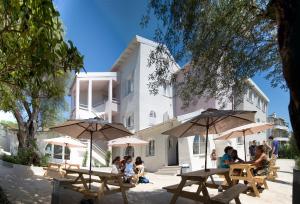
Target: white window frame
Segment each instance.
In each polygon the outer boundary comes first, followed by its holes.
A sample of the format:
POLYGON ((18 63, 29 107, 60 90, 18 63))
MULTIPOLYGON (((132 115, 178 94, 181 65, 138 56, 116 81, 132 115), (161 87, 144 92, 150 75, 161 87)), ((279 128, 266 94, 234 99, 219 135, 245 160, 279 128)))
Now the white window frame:
POLYGON ((130 114, 128 114, 126 118, 125 116, 125 126, 129 129, 133 129, 134 125, 134 114, 132 113, 130 114))
POLYGON ((204 136, 196 135, 195 134, 193 141, 193 155, 196 156, 201 156, 205 155, 205 147, 206 143, 205 138, 204 136), (195 154, 194 152, 195 138, 198 137, 199 137, 198 145, 198 149, 199 148, 197 152, 195 154))
POLYGON ((147 146, 146 147, 146 157, 156 156, 155 155, 155 141, 154 139, 150 139, 148 142, 147 146))

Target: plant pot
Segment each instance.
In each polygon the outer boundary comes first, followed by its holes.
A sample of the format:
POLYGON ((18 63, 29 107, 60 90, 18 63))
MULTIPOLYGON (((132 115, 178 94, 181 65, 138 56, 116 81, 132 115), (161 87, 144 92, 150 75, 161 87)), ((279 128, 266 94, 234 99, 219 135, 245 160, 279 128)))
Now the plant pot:
POLYGON ((300 169, 294 169, 293 172, 293 204, 299 204, 300 202, 300 196, 299 192, 300 186, 300 169))

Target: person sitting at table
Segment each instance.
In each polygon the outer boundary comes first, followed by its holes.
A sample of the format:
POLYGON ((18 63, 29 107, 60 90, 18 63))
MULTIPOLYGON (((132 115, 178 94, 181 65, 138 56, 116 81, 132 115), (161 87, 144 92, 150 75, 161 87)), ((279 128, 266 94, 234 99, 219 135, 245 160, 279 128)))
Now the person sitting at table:
POLYGON ((137 179, 139 180, 141 179, 139 178, 144 176, 144 172, 145 166, 144 168, 144 163, 139 155, 137 158, 136 156, 136 160, 134 166, 135 166, 134 170, 136 174, 137 179))
POLYGON ((117 158, 116 156, 112 162, 112 168, 111 173, 117 174, 120 173, 120 169, 121 171, 120 166, 120 156, 117 156, 117 158))
POLYGON ((123 174, 126 164, 126 161, 128 156, 124 156, 123 158, 124 159, 120 161, 120 170, 123 174))
POLYGON ((267 175, 268 173, 268 166, 269 164, 268 157, 265 153, 265 150, 263 145, 260 145, 256 147, 256 152, 255 159, 254 161, 246 162, 255 165, 256 168, 253 172, 255 176, 260 176, 267 175))
POLYGON ((239 163, 243 163, 245 161, 239 158, 237 150, 233 149, 231 153, 231 162, 239 163))
POLYGON ((136 179, 134 170, 134 166, 132 161, 132 157, 131 156, 127 156, 125 165, 124 174, 124 182, 126 183, 130 183, 134 184, 136 183, 136 179))
POLYGON ((229 166, 232 162, 231 159, 231 155, 233 148, 234 147, 228 146, 227 147, 226 146, 224 150, 225 154, 224 154, 221 159, 220 166, 222 168, 229 168, 229 166))

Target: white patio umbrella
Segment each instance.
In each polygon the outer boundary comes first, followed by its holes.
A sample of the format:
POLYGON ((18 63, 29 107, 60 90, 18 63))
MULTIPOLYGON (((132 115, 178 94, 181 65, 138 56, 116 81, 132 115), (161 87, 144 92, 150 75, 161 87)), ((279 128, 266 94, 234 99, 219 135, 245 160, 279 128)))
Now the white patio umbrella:
POLYGON ((50 128, 52 130, 78 139, 79 138, 90 139, 90 165, 89 169, 90 173, 89 178, 90 180, 89 185, 89 189, 91 186, 91 179, 92 157, 92 143, 93 139, 96 139, 108 141, 122 137, 133 135, 129 130, 125 128, 123 124, 119 123, 109 123, 99 118, 90 118, 92 119, 76 120, 69 120, 60 125, 50 128))
POLYGON ((148 144, 148 142, 144 140, 139 139, 134 137, 123 137, 125 138, 120 138, 109 141, 108 145, 111 146, 122 147, 131 146, 144 145, 148 144))
MULTIPOLYGON (((45 139, 43 140, 49 144, 51 144, 67 147, 71 147, 69 148, 76 147, 83 148, 87 146, 83 144, 79 141, 67 136, 63 136, 65 137, 60 137, 48 139, 45 139)), ((63 158, 63 154, 62 157, 65 162, 65 169, 66 167, 67 161, 63 158)))
POLYGON ((204 111, 199 115, 181 124, 176 127, 162 133, 163 134, 172 136, 177 137, 186 137, 200 134, 201 135, 206 135, 205 156, 205 170, 207 170, 207 152, 208 138, 208 134, 218 134, 225 131, 239 126, 248 124, 254 122, 254 118, 256 111, 240 111, 226 110, 208 109, 204 111))
POLYGON ((246 162, 246 151, 245 136, 250 135, 251 135, 264 131, 273 127, 273 125, 269 123, 252 123, 250 124, 249 124, 234 128, 220 134, 219 137, 215 138, 215 140, 226 140, 243 136, 244 142, 244 146, 245 160, 246 162))

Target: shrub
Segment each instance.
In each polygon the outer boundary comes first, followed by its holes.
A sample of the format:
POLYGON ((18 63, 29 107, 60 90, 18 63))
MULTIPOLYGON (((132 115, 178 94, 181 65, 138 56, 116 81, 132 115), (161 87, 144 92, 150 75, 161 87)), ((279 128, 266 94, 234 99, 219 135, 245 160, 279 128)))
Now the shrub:
POLYGON ((88 151, 86 151, 83 158, 82 165, 84 167, 88 166, 87 165, 87 163, 88 151))
POLYGON ((108 167, 110 163, 110 160, 112 155, 111 151, 107 151, 105 157, 106 166, 108 167))

